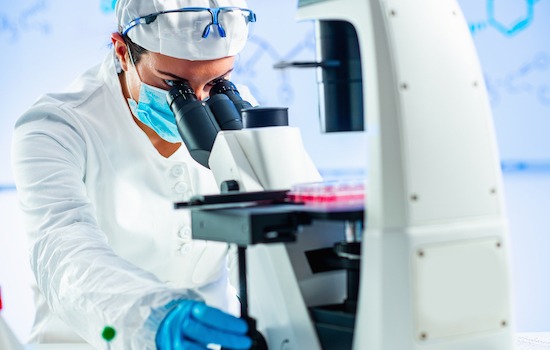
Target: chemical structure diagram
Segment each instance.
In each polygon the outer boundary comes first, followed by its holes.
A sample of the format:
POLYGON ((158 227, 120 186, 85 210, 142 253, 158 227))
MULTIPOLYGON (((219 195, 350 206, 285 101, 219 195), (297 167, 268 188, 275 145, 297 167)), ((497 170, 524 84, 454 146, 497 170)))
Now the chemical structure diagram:
POLYGON ((503 0, 486 0, 486 13, 487 19, 483 21, 471 22, 469 24, 470 32, 474 35, 484 30, 491 28, 496 30, 503 35, 510 37, 516 35, 531 25, 534 19, 536 4, 542 0, 527 0, 517 1, 522 6, 518 7, 519 11, 511 16, 502 16, 499 10, 506 4, 503 0))
POLYGON ((35 31, 47 35, 51 30, 49 23, 39 18, 39 15, 43 13, 47 10, 48 6, 47 0, 36 0, 33 4, 21 10, 16 14, 0 11, 0 38, 5 37, 8 41, 13 42, 17 41, 23 32, 35 31))
POLYGON ((540 21, 540 16, 536 16, 537 10, 545 0, 485 0, 485 13, 486 19, 481 21, 469 21, 469 29, 475 41, 482 32, 499 35, 507 39, 524 41, 527 50, 533 50, 532 58, 526 58, 523 64, 516 68, 512 68, 509 72, 497 77, 486 74, 485 78, 492 105, 496 107, 503 99, 505 94, 510 97, 517 97, 522 98, 521 94, 533 96, 543 107, 550 107, 550 80, 544 77, 550 76, 550 54, 548 50, 548 46, 544 47, 542 42, 535 48, 527 48, 534 42, 529 38, 525 36, 535 23, 536 18, 540 21))
MULTIPOLYGON (((268 39, 261 36, 252 36, 248 42, 249 51, 236 63, 235 74, 243 83, 247 84, 259 101, 265 102, 277 95, 278 103, 290 104, 294 99, 291 69, 277 70, 271 83, 272 92, 260 85, 264 79, 259 79, 262 67, 270 67, 281 61, 292 61, 301 56, 314 56, 315 48, 313 29, 294 39, 295 43, 285 52, 270 43, 268 39)), ((491 29, 500 35, 511 38, 525 31, 534 23, 537 5, 547 0, 485 0, 485 21, 469 21, 469 28, 474 38, 483 31, 491 29)), ((546 51, 539 51, 526 63, 502 77, 485 77, 493 105, 497 104, 504 93, 515 95, 522 93, 534 94, 542 105, 550 107, 550 83, 534 83, 532 78, 537 74, 547 74, 550 70, 550 54, 546 51)), ((0 39, 8 42, 16 42, 27 32, 34 32, 48 35, 53 29, 45 14, 50 10, 50 0, 27 0, 28 4, 8 9, 0 10, 0 39)), ((113 12, 116 0, 96 0, 102 13, 107 14, 113 12)))
MULTIPOLYGON (((34 0, 31 4, 19 9, 15 5, 7 10, 0 8, 0 39, 6 39, 11 43, 18 41, 23 34, 27 32, 36 32, 47 36, 51 31, 51 24, 46 20, 47 16, 46 13, 50 8, 49 0, 34 0)), ((98 0, 100 9, 102 13, 107 14, 114 11, 116 0, 98 0)))
POLYGON ((102 12, 105 13, 110 13, 114 11, 115 5, 117 0, 100 0, 100 7, 102 12))
POLYGON ((268 39, 262 37, 257 35, 250 37, 247 44, 247 51, 237 62, 234 72, 235 76, 239 77, 239 81, 246 85, 261 104, 272 102, 282 103, 286 105, 291 104, 294 100, 294 88, 292 83, 291 74, 292 69, 279 69, 274 72, 276 79, 270 83, 272 89, 274 84, 277 86, 276 91, 270 91, 270 87, 266 88, 267 83, 263 77, 265 68, 270 68, 274 65, 281 62, 290 62, 303 55, 310 56, 314 56, 315 50, 315 37, 313 29, 305 31, 292 47, 285 53, 280 53, 281 50, 270 43, 268 39), (269 101, 274 99, 275 95, 277 101, 269 101))
POLYGON ((550 107, 550 84, 546 83, 535 83, 533 78, 538 75, 550 74, 550 54, 546 52, 537 52, 530 60, 508 74, 504 77, 494 78, 487 76, 485 77, 488 92, 490 96, 493 106, 496 106, 502 98, 502 91, 510 95, 529 94, 535 95, 540 104, 544 106, 550 107))

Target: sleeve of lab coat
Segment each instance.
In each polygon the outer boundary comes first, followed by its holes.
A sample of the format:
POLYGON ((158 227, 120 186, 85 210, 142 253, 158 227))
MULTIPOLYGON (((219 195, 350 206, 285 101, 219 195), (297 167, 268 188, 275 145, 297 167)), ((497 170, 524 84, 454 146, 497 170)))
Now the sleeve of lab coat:
POLYGON ((107 243, 106 236, 97 225, 93 206, 87 196, 85 182, 86 145, 75 121, 69 123, 70 118, 56 107, 41 107, 32 110, 18 120, 14 130, 12 160, 18 194, 31 244, 30 253, 31 265, 39 288, 45 297, 51 310, 88 342, 98 348, 103 348, 105 344, 101 338, 101 331, 107 325, 113 326, 118 334, 110 347, 116 349, 155 349, 154 339, 158 325, 170 307, 170 302, 179 299, 198 299, 194 291, 169 289, 152 274, 138 268, 115 254, 107 243))

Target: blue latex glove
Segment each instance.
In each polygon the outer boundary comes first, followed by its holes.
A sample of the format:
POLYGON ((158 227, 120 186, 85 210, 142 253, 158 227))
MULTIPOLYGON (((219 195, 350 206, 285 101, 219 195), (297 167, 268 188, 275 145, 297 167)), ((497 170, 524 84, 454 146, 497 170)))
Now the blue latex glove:
POLYGON ((210 307, 202 302, 187 300, 183 300, 166 315, 159 327, 156 336, 156 341, 157 349, 162 350, 182 349, 189 350, 202 350, 207 349, 207 344, 218 344, 225 348, 240 350, 250 349, 252 341, 246 334, 248 330, 248 324, 243 320, 235 317, 215 308, 210 307))

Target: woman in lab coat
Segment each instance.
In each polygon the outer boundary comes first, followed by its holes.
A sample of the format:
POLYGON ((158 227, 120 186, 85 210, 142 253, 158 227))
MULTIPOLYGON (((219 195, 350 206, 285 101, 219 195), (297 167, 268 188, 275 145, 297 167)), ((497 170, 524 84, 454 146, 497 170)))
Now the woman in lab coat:
POLYGON ((107 324, 118 332, 110 347, 118 349, 167 349, 176 348, 203 349, 212 343, 235 349, 248 348, 252 342, 246 337, 246 322, 231 315, 238 315, 238 299, 228 280, 228 245, 220 243, 192 240, 189 212, 173 210, 173 202, 186 200, 196 194, 217 193, 217 188, 211 172, 193 160, 178 134, 174 119, 164 98, 173 80, 188 80, 200 100, 206 98, 212 81, 229 77, 236 55, 246 43, 248 21, 254 20, 244 0, 118 0, 115 11, 121 32, 112 34, 113 50, 101 64, 80 76, 65 93, 45 95, 17 121, 14 134, 13 162, 17 188, 30 241, 31 264, 37 283, 37 313, 30 340, 36 343, 87 342, 98 348, 105 347, 100 333, 107 324), (190 6, 206 7, 236 6, 243 9, 238 17, 225 16, 224 10, 180 10, 190 6), (216 16, 221 25, 211 24, 216 16))

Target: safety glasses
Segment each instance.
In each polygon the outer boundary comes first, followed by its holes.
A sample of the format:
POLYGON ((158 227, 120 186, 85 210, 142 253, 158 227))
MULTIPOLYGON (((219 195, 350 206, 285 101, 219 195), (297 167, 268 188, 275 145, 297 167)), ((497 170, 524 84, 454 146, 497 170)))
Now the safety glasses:
POLYGON ((163 11, 136 18, 122 28, 122 34, 126 35, 130 29, 141 24, 150 24, 156 21, 158 26, 162 31, 164 35, 168 35, 183 32, 189 32, 198 34, 203 39, 207 38, 211 31, 212 26, 217 27, 219 36, 226 37, 228 33, 239 33, 239 30, 246 29, 249 23, 256 22, 256 16, 254 12, 248 9, 236 7, 202 8, 204 7, 187 7, 178 9, 163 11))

